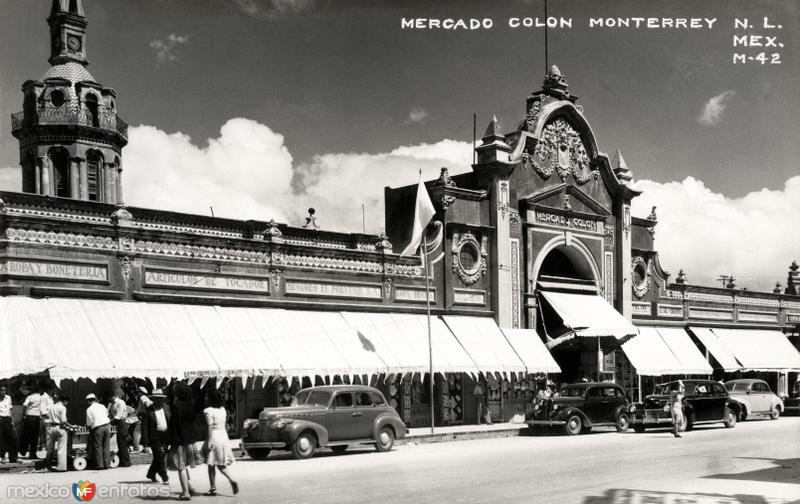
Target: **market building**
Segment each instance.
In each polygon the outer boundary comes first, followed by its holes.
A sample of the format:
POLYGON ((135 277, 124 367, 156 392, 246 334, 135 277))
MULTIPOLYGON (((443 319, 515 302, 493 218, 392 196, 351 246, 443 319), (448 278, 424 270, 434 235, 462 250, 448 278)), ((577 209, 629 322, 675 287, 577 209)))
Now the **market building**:
POLYGON ((471 172, 453 176, 444 167, 439 178, 425 183, 437 210, 418 256, 401 256, 396 252, 410 240, 417 185, 385 190, 386 234, 336 233, 317 228, 313 209, 301 227, 264 219, 242 221, 125 206, 122 191, 122 151, 127 141, 127 126, 117 114, 116 92, 96 82, 86 68, 86 19, 81 0, 54 0, 50 15, 51 67, 40 81, 24 82, 22 112, 12 115, 12 134, 19 140, 23 192, 0 192, 0 375, 20 395, 29 381, 48 377, 75 394, 71 415, 80 421, 84 391, 120 387, 130 393, 137 385, 162 386, 175 379, 188 379, 198 392, 210 382, 225 390, 233 433, 263 406, 282 404, 301 386, 342 381, 368 383, 380 388, 410 426, 428 426, 432 401, 437 424, 477 423, 487 409, 495 420, 519 419, 528 409, 539 381, 548 373, 565 382, 586 378, 617 381, 635 398, 657 377, 702 375, 720 378, 743 372, 767 373, 775 389, 784 392, 800 371, 800 354, 795 350, 800 322, 800 276, 793 264, 784 294, 687 285, 682 274, 675 279, 661 267, 655 242, 657 213, 639 219, 631 215, 631 199, 642 196, 619 150, 611 159, 600 150, 582 108, 557 67, 551 67, 541 89, 528 96, 522 120, 514 132, 503 134, 493 118, 481 140, 471 172), (430 350, 435 378, 434 401, 428 396, 430 350), (429 341, 427 305, 432 311, 429 341))

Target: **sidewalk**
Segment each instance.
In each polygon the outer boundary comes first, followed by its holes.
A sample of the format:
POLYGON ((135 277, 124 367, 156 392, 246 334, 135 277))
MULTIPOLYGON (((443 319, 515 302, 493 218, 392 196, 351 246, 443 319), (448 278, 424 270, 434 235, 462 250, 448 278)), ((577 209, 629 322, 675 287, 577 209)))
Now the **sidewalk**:
MULTIPOLYGON (((420 428, 409 428, 406 438, 397 440, 396 445, 432 443, 491 438, 497 438, 516 437, 527 430, 527 426, 522 423, 495 423, 494 424, 464 425, 435 427, 432 434, 430 427, 420 428)), ((35 461, 21 458, 17 463, 13 464, 8 463, 0 464, 0 474, 30 472, 35 471, 35 461)), ((151 454, 130 453, 131 465, 148 465, 151 460, 151 454)), ((230 445, 237 459, 246 457, 240 446, 241 440, 237 438, 230 440, 230 445)), ((44 457, 45 451, 39 451, 40 457, 44 457)))

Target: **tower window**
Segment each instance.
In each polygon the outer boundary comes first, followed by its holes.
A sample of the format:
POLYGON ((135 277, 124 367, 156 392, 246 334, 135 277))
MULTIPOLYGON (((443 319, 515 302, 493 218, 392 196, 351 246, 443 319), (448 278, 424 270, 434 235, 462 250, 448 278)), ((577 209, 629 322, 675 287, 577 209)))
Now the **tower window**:
POLYGON ((87 156, 87 185, 88 199, 91 201, 98 201, 100 169, 102 165, 102 157, 96 152, 90 152, 87 156))
POLYGON ((67 152, 63 149, 59 149, 51 153, 51 160, 53 168, 55 195, 59 197, 70 197, 69 163, 67 152))
POLYGON ((65 102, 65 98, 63 92, 59 90, 55 90, 50 93, 50 100, 53 106, 57 107, 61 107, 65 102))
POLYGON ((97 127, 99 126, 98 105, 98 97, 94 94, 90 93, 86 95, 85 100, 87 108, 87 111, 89 115, 88 122, 91 126, 97 127))

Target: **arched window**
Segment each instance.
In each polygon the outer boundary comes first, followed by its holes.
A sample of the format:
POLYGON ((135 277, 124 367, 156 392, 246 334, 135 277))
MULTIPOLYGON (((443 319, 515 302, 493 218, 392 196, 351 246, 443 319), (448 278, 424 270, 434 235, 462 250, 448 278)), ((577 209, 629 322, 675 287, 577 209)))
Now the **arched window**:
POLYGON ((99 114, 98 99, 96 95, 92 93, 88 93, 85 98, 88 113, 90 117, 88 119, 89 124, 94 127, 99 127, 99 114))
POLYGON ((54 107, 61 107, 65 102, 65 97, 63 91, 59 90, 53 90, 50 94, 50 101, 54 107))
POLYGON ((101 172, 103 164, 103 159, 101 154, 96 151, 89 151, 86 158, 87 166, 87 187, 88 199, 91 201, 98 201, 99 197, 101 181, 101 172))
POLYGON ((50 160, 52 164, 54 178, 53 183, 55 196, 67 198, 71 196, 70 191, 69 164, 69 157, 66 149, 60 148, 50 151, 50 160))

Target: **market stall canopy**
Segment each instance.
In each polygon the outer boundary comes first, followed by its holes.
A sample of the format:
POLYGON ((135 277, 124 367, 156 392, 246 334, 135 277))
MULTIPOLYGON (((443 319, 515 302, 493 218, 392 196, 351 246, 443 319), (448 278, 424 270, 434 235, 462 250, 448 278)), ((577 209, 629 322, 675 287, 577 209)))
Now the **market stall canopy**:
POLYGON ((632 324, 601 297, 597 295, 586 295, 541 291, 540 295, 552 308, 561 319, 568 333, 548 341, 547 347, 552 348, 575 337, 612 337, 618 340, 623 341, 638 334, 638 329, 632 324))
POLYGON ((655 327, 639 326, 639 335, 625 342, 621 347, 628 359, 635 368, 637 373, 644 376, 659 376, 677 374, 683 374, 681 363, 668 346, 655 327))
POLYGON ((681 365, 681 371, 673 374, 700 375, 711 375, 714 371, 703 355, 691 339, 687 332, 682 328, 658 327, 657 331, 681 365))
POLYGON ((709 353, 715 358, 725 372, 740 370, 744 367, 737 360, 731 352, 710 328, 690 327, 691 332, 695 335, 706 348, 709 353))
POLYGON ((719 329, 714 327, 713 331, 719 339, 731 352, 742 365, 743 369, 747 371, 800 371, 800 354, 782 332, 775 330, 719 329))
POLYGON ((516 329, 502 328, 501 330, 524 364, 528 373, 560 373, 561 369, 551 355, 534 329, 516 329))

